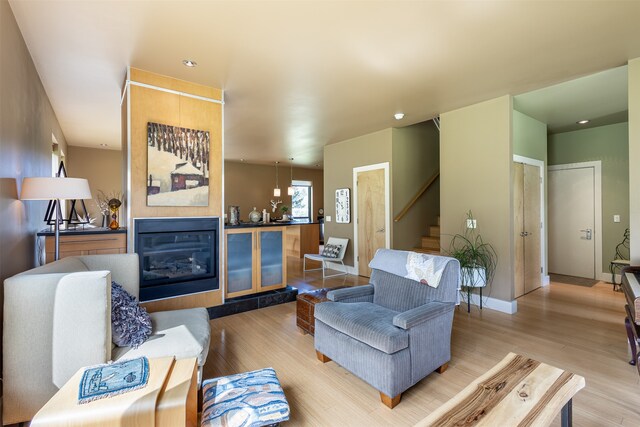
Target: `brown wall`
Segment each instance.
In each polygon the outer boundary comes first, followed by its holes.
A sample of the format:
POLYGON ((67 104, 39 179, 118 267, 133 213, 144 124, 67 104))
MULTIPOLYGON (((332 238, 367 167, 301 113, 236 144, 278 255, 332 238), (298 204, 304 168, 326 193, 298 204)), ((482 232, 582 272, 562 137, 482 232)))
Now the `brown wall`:
MULTIPOLYGON (((255 206, 260 211, 265 208, 274 216, 281 216, 281 212, 271 213, 270 200, 276 199, 273 195, 273 190, 275 186, 275 166, 257 165, 231 161, 225 161, 225 196, 224 205, 228 215, 228 206, 233 205, 240 206, 240 219, 248 222, 248 215, 255 206)), ((293 180, 311 181, 313 188, 313 199, 312 214, 315 221, 319 207, 323 207, 324 188, 323 181, 323 171, 319 170, 293 167, 293 180)), ((291 196, 287 196, 287 188, 290 182, 290 168, 286 165, 279 168, 279 186, 281 190, 281 195, 278 199, 288 206, 291 207, 291 196)))
MULTIPOLYGON (((335 189, 346 188, 351 189, 351 197, 353 197, 353 168, 391 161, 392 155, 392 128, 384 130, 337 143, 325 146, 324 151, 324 181, 325 193, 324 197, 325 215, 331 217, 332 221, 325 221, 325 241, 330 237, 349 238, 349 243, 345 254, 344 263, 349 266, 354 266, 354 248, 353 244, 354 232, 354 220, 353 215, 349 224, 335 223, 335 189)), ((389 172, 393 177, 393 166, 389 172)), ((353 213, 353 200, 351 200, 351 209, 353 213)))
POLYGON ((122 192, 122 153, 118 150, 111 150, 90 148, 74 146, 69 146, 66 163, 66 168, 69 176, 88 179, 93 199, 84 201, 91 217, 95 219, 94 225, 101 226, 102 215, 95 202, 99 189, 106 195, 114 194, 122 192))
MULTIPOLYGON (((122 146, 126 177, 123 185, 131 189, 126 198, 126 220, 129 230, 133 229, 133 218, 166 217, 221 216, 222 209, 222 105, 203 100, 151 88, 130 85, 128 94, 123 105, 123 137, 129 133, 130 140, 124 138, 122 146), (209 197, 208 206, 193 207, 175 206, 147 206, 147 122, 152 122, 201 130, 210 131, 209 197)), ((171 90, 216 100, 222 100, 221 90, 131 68, 129 68, 129 80, 171 90)), ((198 306, 213 306, 222 303, 222 290, 223 284, 221 279, 220 290, 216 291, 171 299, 169 304, 161 301, 145 304, 150 311, 158 309, 174 309, 198 306)), ((133 252, 133 233, 128 232, 128 251, 133 252)))
POLYGON ((18 201, 21 184, 24 177, 43 176, 51 176, 52 133, 65 154, 67 150, 65 139, 9 5, 6 0, 0 0, 0 190, 0 284, 5 278, 33 267, 35 262, 35 232, 45 227, 43 219, 47 205, 45 201, 18 201))
MULTIPOLYGON (((45 226, 43 219, 47 205, 44 201, 22 201, 18 199, 23 177, 52 176, 52 133, 59 143, 59 147, 65 154, 67 149, 65 139, 7 0, 0 0, 0 287, 6 278, 33 267, 35 263, 35 233, 45 226)), ((0 324, 0 377, 2 368, 2 328, 0 324)), ((0 289, 0 318, 2 318, 3 293, 0 289)), ((2 400, 0 396, 0 420, 2 417, 2 400)))

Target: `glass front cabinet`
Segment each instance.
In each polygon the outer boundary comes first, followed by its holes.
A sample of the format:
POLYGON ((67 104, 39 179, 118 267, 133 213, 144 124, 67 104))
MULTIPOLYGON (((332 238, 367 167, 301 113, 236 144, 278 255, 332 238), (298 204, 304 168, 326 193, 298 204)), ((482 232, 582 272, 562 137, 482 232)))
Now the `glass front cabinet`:
POLYGON ((263 228, 252 228, 230 229, 225 230, 226 242, 226 278, 225 297, 230 298, 286 287, 285 227, 265 227, 263 228))

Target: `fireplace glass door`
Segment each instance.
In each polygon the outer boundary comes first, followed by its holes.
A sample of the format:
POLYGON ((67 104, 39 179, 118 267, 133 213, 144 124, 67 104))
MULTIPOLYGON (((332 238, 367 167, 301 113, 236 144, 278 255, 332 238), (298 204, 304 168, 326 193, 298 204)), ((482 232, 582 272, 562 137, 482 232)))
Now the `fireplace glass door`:
POLYGON ((212 240, 212 232, 191 232, 147 234, 141 238, 142 245, 141 249, 143 262, 142 269, 143 281, 147 284, 151 284, 170 281, 208 277, 213 274, 213 261, 212 250, 215 244, 212 240))

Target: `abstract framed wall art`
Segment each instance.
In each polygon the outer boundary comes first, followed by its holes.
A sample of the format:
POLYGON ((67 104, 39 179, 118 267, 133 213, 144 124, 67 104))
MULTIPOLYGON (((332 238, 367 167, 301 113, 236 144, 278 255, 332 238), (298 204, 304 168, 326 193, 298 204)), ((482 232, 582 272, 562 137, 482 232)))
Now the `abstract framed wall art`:
POLYGON ((147 206, 208 206, 209 196, 209 165, 210 135, 208 131, 197 130, 149 122, 147 126, 148 147, 147 168, 147 206))
POLYGON ((342 189, 337 189, 335 199, 336 197, 336 223, 350 223, 350 188, 344 188, 342 189))

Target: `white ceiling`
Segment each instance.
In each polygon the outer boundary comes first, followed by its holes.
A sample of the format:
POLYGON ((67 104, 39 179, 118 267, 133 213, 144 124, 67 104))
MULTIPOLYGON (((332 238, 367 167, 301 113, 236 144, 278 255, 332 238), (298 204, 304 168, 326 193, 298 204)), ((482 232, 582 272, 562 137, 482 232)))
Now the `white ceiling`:
POLYGON ((120 92, 127 65, 215 87, 225 89, 225 158, 261 162, 295 158, 295 164, 310 166, 322 161, 322 146, 388 127, 416 123, 453 109, 508 93, 518 94, 625 64, 629 58, 640 57, 640 1, 577 2, 523 1, 107 1, 10 0, 10 4, 67 139, 70 145, 120 147, 120 92), (196 69, 188 69, 180 63, 187 57, 200 63, 196 69), (396 111, 405 111, 405 119, 397 123, 392 117, 396 111))
POLYGON ((615 68, 534 91, 514 97, 514 108, 546 124, 550 133, 555 133, 627 121, 628 113, 628 82, 627 65, 615 68), (583 119, 590 120, 588 124, 582 125, 575 123, 583 119))

